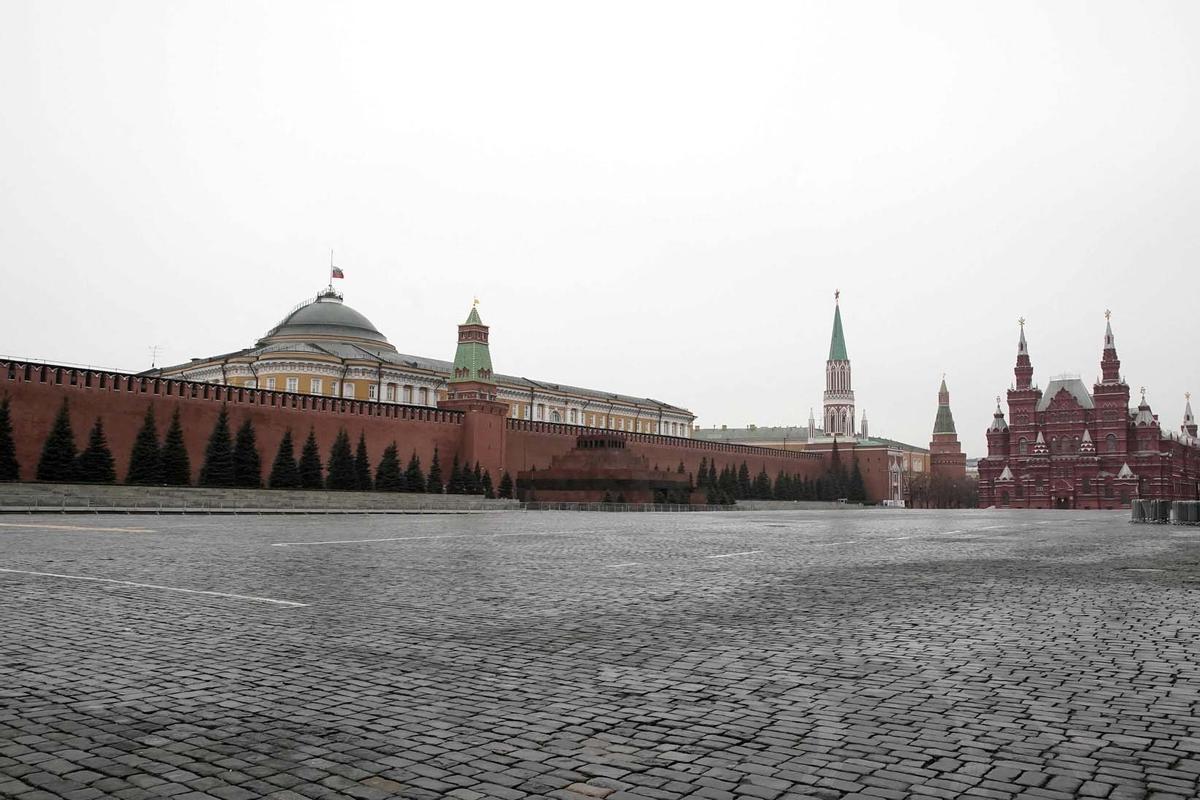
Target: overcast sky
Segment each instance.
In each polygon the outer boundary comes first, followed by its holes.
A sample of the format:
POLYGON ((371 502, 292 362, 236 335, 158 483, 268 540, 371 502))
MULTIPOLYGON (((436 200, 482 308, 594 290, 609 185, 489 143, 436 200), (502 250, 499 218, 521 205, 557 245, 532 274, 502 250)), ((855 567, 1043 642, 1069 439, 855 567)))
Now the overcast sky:
POLYGON ((151 345, 161 346, 160 365, 249 346, 293 306, 325 285, 330 247, 347 276, 337 287, 405 353, 451 358, 456 328, 478 294, 500 372, 652 397, 692 408, 703 427, 806 423, 810 407, 820 410, 835 291, 839 287, 858 407, 868 411, 872 432, 924 445, 930 436, 943 371, 967 454, 983 456, 994 396, 1010 387, 1019 317, 1024 315, 1037 382, 1071 371, 1091 384, 1099 370, 1105 308, 1110 308, 1125 376, 1177 431, 1187 390, 1200 394, 1198 266, 1200 257, 1200 2, 591 3, 20 2, 0 2, 0 251, 6 299, 0 311, 0 354, 135 369, 149 367, 151 345))

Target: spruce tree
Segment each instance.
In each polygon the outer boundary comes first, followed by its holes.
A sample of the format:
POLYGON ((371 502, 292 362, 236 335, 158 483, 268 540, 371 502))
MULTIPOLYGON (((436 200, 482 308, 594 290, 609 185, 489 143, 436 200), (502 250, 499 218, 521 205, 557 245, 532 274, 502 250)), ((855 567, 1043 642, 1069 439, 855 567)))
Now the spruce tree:
POLYGON ((751 497, 753 489, 747 463, 743 461, 737 473, 736 499, 747 499, 751 497))
POLYGON ((285 431, 276 454, 270 475, 268 484, 271 489, 292 489, 301 487, 301 478, 294 452, 294 444, 290 427, 285 431))
POLYGON ((403 491, 404 478, 398 457, 397 446, 395 441, 385 448, 375 473, 374 488, 379 491, 388 492, 398 492, 403 491))
POLYGON ((338 433, 331 448, 328 464, 327 488, 331 490, 354 490, 357 486, 354 461, 349 438, 345 428, 341 428, 338 433))
POLYGON ((510 472, 504 471, 498 487, 498 497, 502 499, 512 499, 513 495, 513 483, 510 472))
POLYGON ((301 487, 305 489, 320 489, 324 488, 323 468, 314 428, 310 427, 310 432, 304 445, 298 465, 298 469, 301 487))
POLYGON ((147 408, 142 427, 136 436, 131 453, 125 483, 133 485, 153 485, 161 483, 161 455, 153 404, 147 408))
POLYGON ((426 491, 430 493, 441 494, 444 492, 444 485, 441 470, 438 449, 435 447, 428 476, 426 491))
POLYGON ((236 477, 232 437, 229 425, 227 408, 223 405, 209 438, 199 478, 199 485, 209 487, 235 487, 236 477))
POLYGON ((764 466, 756 476, 752 489, 752 493, 755 499, 764 500, 770 500, 772 497, 772 484, 764 466))
POLYGON ((708 473, 705 485, 708 487, 717 487, 718 483, 718 478, 715 466, 715 460, 709 462, 708 469, 708 473))
POLYGON ((698 479, 697 488, 704 489, 708 486, 707 457, 702 457, 697 473, 698 479))
POLYGON ((857 457, 854 458, 852 469, 848 484, 847 495, 847 499, 853 502, 865 502, 867 498, 865 488, 863 477, 857 457))
POLYGON ((447 494, 460 494, 464 493, 464 482, 457 455, 453 458, 449 479, 446 489, 447 494))
POLYGON ((16 455, 15 444, 11 419, 10 404, 9 398, 6 394, 0 401, 0 482, 13 481, 19 480, 20 474, 19 465, 16 455))
POLYGON ((495 493, 490 473, 490 471, 484 470, 481 479, 482 492, 485 499, 495 499, 495 493))
POLYGON ((68 482, 75 479, 76 457, 76 446, 70 422, 68 402, 64 399, 51 430, 45 441, 36 473, 37 481, 47 481, 68 482))
POLYGON ((422 493, 426 491, 426 481, 425 476, 421 467, 419 458, 414 450, 409 461, 404 475, 405 481, 405 490, 409 492, 418 493, 422 493))
POLYGON ((233 453, 235 486, 242 488, 261 488, 262 483, 261 470, 261 458, 257 449, 255 432, 251 421, 248 417, 239 428, 236 436, 233 453))
POLYGON ((677 470, 676 469, 677 474, 685 474, 685 469, 684 462, 681 460, 678 465, 677 470))
POLYGON ((86 483, 103 483, 108 484, 115 483, 116 479, 113 457, 107 443, 101 418, 97 417, 89 437, 88 445, 78 458, 76 469, 77 480, 86 483))
POLYGON ((480 463, 477 461, 471 475, 470 493, 477 495, 484 494, 483 479, 482 481, 483 474, 480 463))
POLYGON ((355 452, 354 462, 355 488, 359 491, 371 491, 373 487, 372 472, 370 465, 367 444, 365 438, 365 432, 360 430, 360 435, 355 452))
POLYGON ((163 484, 174 486, 186 486, 191 484, 191 474, 190 459, 186 448, 181 421, 180 411, 177 407, 172 416, 172 421, 164 438, 159 461, 160 479, 163 484))

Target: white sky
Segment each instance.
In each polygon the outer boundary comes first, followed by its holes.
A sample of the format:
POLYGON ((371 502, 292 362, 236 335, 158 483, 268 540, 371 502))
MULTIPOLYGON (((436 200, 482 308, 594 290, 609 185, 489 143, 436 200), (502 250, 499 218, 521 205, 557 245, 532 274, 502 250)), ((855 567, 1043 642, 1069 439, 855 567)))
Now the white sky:
POLYGON ((448 358, 474 294, 493 333, 493 360, 501 372, 653 397, 691 407, 704 427, 806 423, 810 407, 820 408, 835 288, 840 288, 857 398, 876 434, 927 444, 943 371, 967 454, 982 455, 995 397, 1011 383, 1018 317, 1024 314, 1038 383, 1070 370, 1090 384, 1099 370, 1105 308, 1110 308, 1128 383, 1143 386, 1166 427, 1178 429, 1185 390, 1199 393, 1197 264, 1200 253, 1200 2, 633 3, 141 3, 10 1, 0 4, 0 255, 6 299, 0 311, 0 354, 128 368, 148 368, 151 344, 166 364, 249 346, 288 310, 324 285, 330 247, 348 276, 338 288, 404 352, 448 358))

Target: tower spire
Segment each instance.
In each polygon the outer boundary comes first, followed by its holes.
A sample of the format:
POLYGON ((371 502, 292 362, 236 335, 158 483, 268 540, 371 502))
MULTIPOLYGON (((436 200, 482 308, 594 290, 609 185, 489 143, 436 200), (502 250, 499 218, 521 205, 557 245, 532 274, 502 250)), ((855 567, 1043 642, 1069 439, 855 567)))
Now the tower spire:
POLYGON ((1198 426, 1191 407, 1190 402, 1191 393, 1185 393, 1185 406, 1183 422, 1181 428, 1184 433, 1194 438, 1198 436, 1198 426))
POLYGON ((1018 321, 1020 328, 1016 365, 1014 369, 1016 380, 1016 388, 1019 390, 1031 388, 1033 371, 1024 330, 1026 320, 1022 316, 1018 321))
POLYGON ((1106 326, 1104 341, 1104 346, 1101 363, 1102 373, 1102 384, 1116 384, 1120 382, 1120 363, 1115 345, 1115 340, 1111 326, 1111 310, 1105 310, 1106 326))
POLYGON ((850 361, 847 352, 840 311, 840 289, 835 294, 835 309, 829 354, 826 364, 826 388, 823 399, 824 422, 823 428, 826 435, 855 437, 855 410, 850 361))

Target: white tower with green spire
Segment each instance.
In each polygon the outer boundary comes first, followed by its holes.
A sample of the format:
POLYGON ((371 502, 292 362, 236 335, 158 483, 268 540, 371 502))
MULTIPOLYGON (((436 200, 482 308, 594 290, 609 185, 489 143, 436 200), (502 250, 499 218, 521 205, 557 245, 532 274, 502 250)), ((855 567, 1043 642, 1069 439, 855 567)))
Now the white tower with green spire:
POLYGON ((840 290, 835 292, 835 311, 829 356, 826 365, 826 387, 823 398, 824 414, 824 431, 827 436, 836 436, 855 437, 855 404, 852 386, 851 365, 847 353, 840 312, 840 290))

